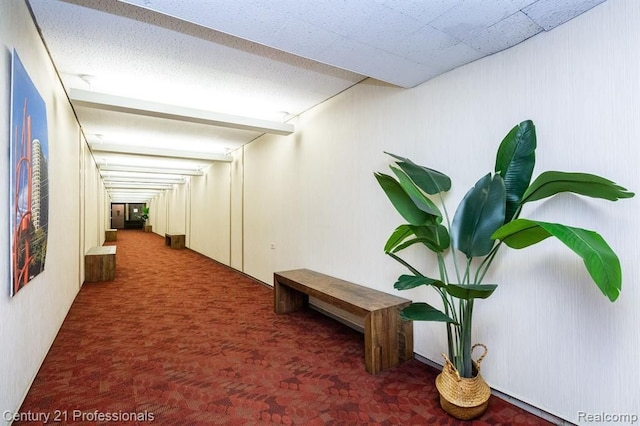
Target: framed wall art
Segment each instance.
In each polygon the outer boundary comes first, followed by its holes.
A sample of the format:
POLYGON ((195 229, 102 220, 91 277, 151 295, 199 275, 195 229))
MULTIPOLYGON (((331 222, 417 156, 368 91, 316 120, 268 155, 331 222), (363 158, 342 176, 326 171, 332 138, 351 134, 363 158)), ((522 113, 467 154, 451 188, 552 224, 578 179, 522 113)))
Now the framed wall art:
POLYGON ((9 203, 10 211, 11 285, 10 294, 13 296, 39 274, 44 271, 47 247, 49 202, 48 168, 49 158, 46 104, 29 76, 16 51, 13 49, 11 82, 10 177, 10 198, 9 203))

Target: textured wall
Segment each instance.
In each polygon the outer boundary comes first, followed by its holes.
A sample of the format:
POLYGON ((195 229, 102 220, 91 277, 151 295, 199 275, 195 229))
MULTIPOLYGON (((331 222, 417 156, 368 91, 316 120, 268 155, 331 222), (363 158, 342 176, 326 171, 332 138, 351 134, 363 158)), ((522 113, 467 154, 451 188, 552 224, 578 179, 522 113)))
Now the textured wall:
POLYGON ((230 203, 230 218, 231 222, 230 239, 230 266, 238 270, 243 270, 243 213, 244 209, 243 205, 244 191, 243 179, 244 167, 243 163, 244 147, 231 153, 233 160, 231 164, 230 177, 230 195, 231 199, 230 203))
POLYGON ((229 266, 230 257, 230 163, 214 163, 206 171, 204 176, 196 176, 191 179, 190 194, 190 228, 188 233, 190 237, 190 248, 229 266))
MULTIPOLYGON (((80 244, 81 223, 79 218, 81 201, 80 182, 81 146, 80 131, 68 102, 24 3, 20 1, 2 1, 0 5, 0 117, 0 160, 2 164, 0 178, 0 239, 0 272, 2 286, 0 293, 0 345, 3 349, 0 367, 0 412, 14 412, 18 409, 70 306, 79 289, 81 272, 80 266, 84 253, 80 244), (48 247, 45 269, 13 298, 9 298, 9 283, 8 206, 9 121, 11 53, 15 47, 32 80, 46 103, 49 146, 49 224, 48 247)), ((0 423, 6 423, 4 414, 0 423)))
MULTIPOLYGON (((269 283, 274 270, 306 267, 390 292, 396 276, 405 271, 382 253, 383 242, 401 221, 375 182, 372 172, 386 169, 389 162, 382 150, 393 151, 451 175, 455 187, 446 200, 451 214, 468 188, 482 175, 492 170, 496 147, 509 129, 521 120, 532 119, 537 124, 539 147, 536 175, 545 170, 584 171, 603 175, 636 191, 640 190, 638 140, 640 136, 640 29, 640 2, 608 1, 564 25, 503 52, 452 71, 414 89, 402 90, 369 79, 297 118, 295 134, 287 137, 264 136, 244 148, 244 272, 269 283)), ((482 372, 493 387, 570 421, 579 422, 578 412, 638 413, 640 405, 640 374, 634 363, 640 356, 640 298, 636 212, 640 206, 640 197, 614 204, 567 195, 527 208, 525 216, 598 230, 619 253, 624 273, 622 297, 613 305, 591 283, 579 259, 554 240, 522 252, 504 250, 487 281, 500 284, 494 297, 476 304, 475 339, 488 344, 490 351, 482 372)), ((416 352, 438 362, 445 347, 443 326, 416 324, 416 352)), ((417 300, 436 300, 428 291, 416 290, 402 294, 417 300)), ((428 267, 416 250, 410 257, 428 267)))
MULTIPOLYGON (((104 196, 103 185, 98 171, 88 148, 83 150, 83 196, 81 200, 81 207, 84 211, 83 217, 84 227, 84 238, 83 253, 87 252, 91 247, 102 245, 104 241, 104 232, 100 233, 106 225, 102 225, 104 221, 95 220, 105 215, 103 208, 104 204, 104 196)), ((110 218, 110 205, 108 205, 109 213, 107 220, 110 218)), ((84 270, 84 264, 80 265, 84 270)))
POLYGON ((187 185, 178 185, 172 190, 168 192, 166 196, 167 216, 166 233, 186 233, 187 225, 188 188, 187 185))

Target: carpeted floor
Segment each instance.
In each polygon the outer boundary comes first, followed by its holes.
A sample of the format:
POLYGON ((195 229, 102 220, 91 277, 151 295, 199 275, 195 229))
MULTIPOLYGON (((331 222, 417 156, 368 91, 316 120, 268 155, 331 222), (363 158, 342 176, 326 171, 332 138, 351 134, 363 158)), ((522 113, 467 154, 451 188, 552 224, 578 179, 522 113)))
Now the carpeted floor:
MULTIPOLYGON (((40 423, 60 421, 64 424, 149 424, 172 425, 221 424, 244 425, 264 424, 343 425, 445 425, 464 424, 447 416, 440 408, 434 382, 437 371, 415 360, 378 375, 370 375, 364 370, 363 335, 312 310, 286 315, 273 314, 271 289, 190 250, 173 250, 165 246, 163 237, 135 230, 119 230, 117 244, 116 281, 85 284, 76 299, 21 408, 21 413, 39 417, 40 423)), ((479 425, 536 425, 548 423, 492 396, 487 413, 473 423, 479 425)))

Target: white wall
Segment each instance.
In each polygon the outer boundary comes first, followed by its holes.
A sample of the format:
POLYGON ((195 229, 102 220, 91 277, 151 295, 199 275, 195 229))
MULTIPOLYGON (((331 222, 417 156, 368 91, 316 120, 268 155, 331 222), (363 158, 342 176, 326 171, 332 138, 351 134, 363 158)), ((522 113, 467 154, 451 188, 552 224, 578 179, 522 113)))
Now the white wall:
MULTIPOLYGON (((20 1, 1 1, 0 6, 0 118, 0 160, 2 164, 0 178, 0 235, 0 274, 3 284, 0 294, 0 345, 3 349, 0 365, 0 413, 17 411, 37 372, 80 286, 82 254, 80 232, 92 228, 80 221, 81 201, 80 182, 82 158, 80 129, 24 2, 20 1), (45 270, 13 297, 9 299, 9 265, 10 261, 8 218, 9 208, 9 123, 11 52, 15 47, 28 73, 46 103, 49 146, 49 225, 48 246, 45 270)), ((6 423, 3 414, 0 423, 6 423)))
MULTIPOLYGON (((640 190, 638 140, 640 136, 640 1, 608 1, 566 24, 508 50, 460 68, 408 91, 370 80, 347 91, 297 118, 295 134, 287 137, 264 136, 244 148, 244 213, 243 218, 244 272, 270 284, 275 270, 306 267, 393 293, 392 284, 403 269, 381 251, 389 232, 402 222, 374 180, 372 172, 385 170, 389 162, 382 150, 392 151, 449 174, 455 185, 447 200, 451 215, 465 192, 480 176, 492 170, 497 146, 510 127, 525 119, 535 120, 539 142, 536 175, 545 170, 583 171, 603 175, 636 191, 640 190)), ((493 387, 575 423, 579 412, 640 413, 640 371, 635 364, 640 357, 640 282, 637 213, 640 197, 613 203, 565 195, 526 209, 524 216, 595 229, 605 237, 619 254, 624 273, 623 294, 614 305, 598 292, 577 258, 557 242, 547 241, 525 252, 503 251, 489 282, 498 282, 500 288, 491 299, 477 303, 475 340, 488 344, 490 351, 482 371, 493 387)), ((443 326, 421 324, 416 324, 416 352, 438 362, 445 345, 443 326)), ((415 300, 437 300, 426 291, 416 290, 400 294, 415 300)))
POLYGON ((230 169, 230 163, 215 163, 208 168, 203 176, 192 177, 190 187, 190 226, 188 234, 190 237, 188 247, 224 264, 229 265, 230 261, 230 169))
POLYGON ((163 236, 167 232, 167 196, 164 191, 157 196, 153 198, 149 204, 149 223, 151 224, 153 232, 163 236))
POLYGON ((187 207, 189 190, 187 185, 178 185, 174 190, 166 192, 167 219, 165 232, 170 233, 176 233, 185 234, 187 227, 187 207))
POLYGON ((243 180, 244 166, 243 162, 244 152, 244 147, 231 153, 233 160, 231 164, 230 177, 230 219, 231 223, 230 238, 230 266, 240 271, 244 270, 243 263, 243 249, 244 251, 243 241, 244 189, 243 180))
MULTIPOLYGON (((84 147, 83 152, 83 196, 81 201, 84 212, 84 236, 83 253, 86 253, 90 248, 101 245, 104 241, 104 221, 99 220, 86 220, 86 218, 99 218, 104 216, 104 204, 105 195, 102 190, 103 186, 99 173, 89 150, 83 142, 84 147)), ((83 270, 85 265, 82 265, 83 270)))

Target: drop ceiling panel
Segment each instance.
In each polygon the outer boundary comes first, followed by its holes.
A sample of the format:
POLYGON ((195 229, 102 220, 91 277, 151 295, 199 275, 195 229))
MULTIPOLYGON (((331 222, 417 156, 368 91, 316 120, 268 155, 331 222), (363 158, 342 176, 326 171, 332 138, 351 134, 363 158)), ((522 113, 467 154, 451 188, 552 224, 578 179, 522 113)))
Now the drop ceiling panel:
MULTIPOLYGON (((120 1, 88 0, 27 0, 67 91, 72 89, 130 99, 282 123, 369 77, 402 87, 413 87, 452 69, 513 46, 543 31, 550 30, 599 4, 604 0, 265 0, 142 0, 120 1)), ((128 113, 93 109, 72 96, 71 100, 98 164, 121 170, 147 168, 171 170, 183 168, 198 170, 208 167, 215 155, 235 149, 257 138, 262 133, 180 121, 174 115, 171 120, 141 115, 140 111, 130 108, 128 113), (209 160, 191 161, 163 158, 167 150, 181 150, 184 156, 206 153, 209 160), (165 151, 152 156, 109 153, 99 150, 107 146, 142 153, 157 147, 165 151)))
POLYGON ((263 119, 279 119, 283 110, 294 115, 306 110, 361 80, 363 76, 317 63, 166 16, 159 13, 118 2, 82 1, 86 8, 69 3, 44 0, 31 0, 35 14, 55 63, 67 86, 115 95, 263 119), (81 75, 96 76, 90 85, 80 79, 81 75))
POLYGON ((466 40, 466 44, 475 49, 487 55, 495 53, 506 49, 514 43, 519 43, 533 36, 542 31, 541 27, 530 19, 527 15, 521 12, 517 12, 492 25, 477 32, 473 36, 466 40))
POLYGON ((547 31, 548 31, 563 23, 572 19, 606 0, 539 0, 523 9, 523 12, 547 31))
MULTIPOLYGON (((459 57, 454 67, 512 46, 544 30, 574 17, 603 0, 566 0, 562 1, 544 0, 433 0, 429 1, 407 0, 346 1, 342 0, 307 1, 284 0, 269 2, 254 0, 220 0, 215 3, 177 0, 127 0, 127 2, 258 43, 405 87, 413 87, 452 67, 438 64, 439 56, 435 51, 429 57, 401 55, 397 54, 416 33, 430 27, 439 30, 449 38, 447 45, 452 46, 462 42, 480 53, 475 55, 466 52, 459 57), (536 22, 537 18, 544 20, 543 25, 536 22)), ((451 51, 441 53, 451 61, 451 51)))
POLYGON ((530 0, 491 0, 491 7, 487 7, 487 1, 468 0, 459 2, 453 7, 429 23, 433 27, 442 31, 454 38, 462 41, 471 39, 476 34, 494 25, 498 22, 507 18, 533 2, 530 0))

